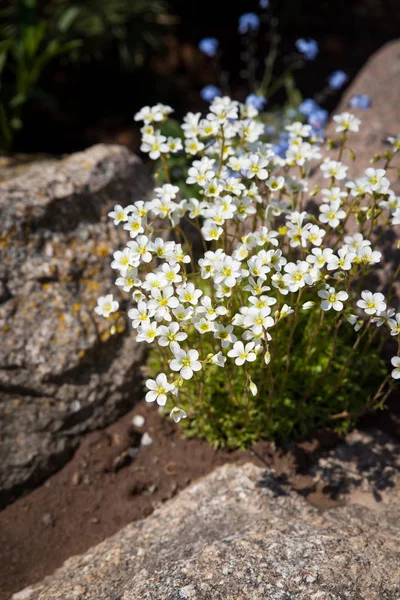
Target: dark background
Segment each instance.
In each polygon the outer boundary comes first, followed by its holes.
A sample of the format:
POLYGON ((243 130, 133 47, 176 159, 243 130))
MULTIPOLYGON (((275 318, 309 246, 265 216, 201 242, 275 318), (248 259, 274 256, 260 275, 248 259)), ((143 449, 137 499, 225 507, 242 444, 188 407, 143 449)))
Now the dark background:
MULTIPOLYGON (((197 50, 198 41, 203 37, 214 36, 219 39, 222 52, 222 68, 230 73, 231 86, 234 97, 242 100, 247 92, 245 83, 240 78, 240 56, 241 44, 237 29, 238 18, 244 12, 261 12, 256 1, 244 3, 212 0, 172 0, 168 3, 170 18, 162 29, 160 49, 145 48, 142 65, 134 68, 121 64, 116 41, 105 40, 100 57, 92 56, 83 61, 56 60, 46 69, 41 80, 41 85, 54 101, 50 104, 32 100, 24 110, 24 127, 15 137, 14 152, 31 152, 62 153, 81 149, 91 144, 104 141, 122 143, 134 150, 138 149, 139 133, 132 119, 133 115, 142 105, 164 102, 176 107, 178 117, 188 110, 205 109, 205 104, 199 97, 200 88, 209 83, 218 83, 218 78, 212 68, 211 61, 197 50)), ((277 0, 271 3, 271 11, 278 18, 282 57, 278 60, 277 73, 284 67, 284 57, 292 54, 296 38, 311 37, 316 39, 320 46, 320 53, 315 61, 307 63, 304 69, 296 75, 296 81, 303 97, 310 97, 323 88, 327 77, 333 70, 342 69, 348 73, 350 81, 372 53, 388 41, 397 37, 400 32, 400 0, 277 0)), ((261 62, 268 44, 261 33, 259 56, 261 62)), ((333 109, 339 98, 340 91, 325 103, 325 108, 333 109)), ((45 10, 45 3, 39 3, 40 10, 45 10)), ((3 7, 13 3, 2 1, 3 7)))

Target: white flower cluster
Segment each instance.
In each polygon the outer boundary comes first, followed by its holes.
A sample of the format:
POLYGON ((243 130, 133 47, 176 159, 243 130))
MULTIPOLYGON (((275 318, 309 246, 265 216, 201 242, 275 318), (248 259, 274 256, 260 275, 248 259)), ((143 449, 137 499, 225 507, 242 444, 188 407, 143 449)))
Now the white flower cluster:
MULTIPOLYGON (((263 141, 264 125, 257 117, 257 110, 224 96, 213 100, 206 118, 199 113, 188 113, 182 123, 182 138, 165 137, 159 129, 173 109, 160 104, 142 109, 134 118, 143 122, 141 149, 152 159, 160 159, 166 182, 154 189, 154 198, 125 207, 117 205, 109 215, 117 226, 122 225, 131 238, 124 249, 115 251, 111 266, 119 273, 115 283, 131 295, 134 303, 128 314, 139 341, 158 344, 170 371, 146 382, 148 390, 146 400, 164 406, 169 398, 173 406, 171 416, 177 421, 187 415, 176 404, 184 381, 198 376, 209 363, 223 368, 230 358, 239 368, 260 358, 268 365, 270 361, 275 329, 292 313, 312 308, 324 312, 333 311, 357 331, 363 326, 386 324, 393 336, 400 336, 400 314, 389 308, 383 294, 364 290, 360 295, 353 283, 382 260, 382 254, 373 247, 373 230, 379 219, 387 227, 400 224, 400 198, 391 191, 385 169, 368 168, 361 178, 349 182, 347 176, 348 167, 341 159, 348 132, 358 132, 360 121, 349 113, 335 116, 336 130, 341 136, 338 159, 325 158, 319 166, 326 187, 312 194, 314 202, 319 197, 317 211, 307 210, 311 194, 309 187, 309 172, 321 158, 321 140, 315 139, 311 127, 298 122, 288 125, 289 145, 285 158, 275 155, 271 145, 263 141), (193 197, 182 198, 178 186, 169 183, 168 158, 176 152, 185 152, 190 162, 185 183, 193 188, 193 197), (186 227, 188 221, 201 235, 204 251, 196 260, 186 227), (215 352, 202 356, 202 336, 209 336, 215 352), (188 346, 188 333, 195 328, 198 341, 194 349, 188 346), (357 224, 352 233, 346 233, 346 224, 356 220, 357 224), (174 228, 174 237, 161 235, 174 228)), ((106 317, 118 309, 118 303, 109 295, 100 299, 95 312, 106 317)), ((399 356, 392 358, 394 378, 400 378, 400 360, 399 356)), ((250 392, 256 395, 257 389, 249 376, 248 380, 250 392)), ((399 145, 398 138, 392 138, 393 155, 399 145)))

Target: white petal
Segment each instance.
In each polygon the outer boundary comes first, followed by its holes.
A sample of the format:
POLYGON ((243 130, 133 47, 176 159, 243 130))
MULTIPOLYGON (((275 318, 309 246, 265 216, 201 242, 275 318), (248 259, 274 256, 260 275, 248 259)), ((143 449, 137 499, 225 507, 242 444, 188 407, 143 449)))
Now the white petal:
POLYGON ((188 380, 192 378, 193 374, 193 370, 189 367, 183 367, 180 373, 181 377, 186 380, 188 380))
POLYGON ((157 392, 153 391, 151 391, 146 394, 145 399, 148 402, 154 402, 156 399, 158 395, 157 392))

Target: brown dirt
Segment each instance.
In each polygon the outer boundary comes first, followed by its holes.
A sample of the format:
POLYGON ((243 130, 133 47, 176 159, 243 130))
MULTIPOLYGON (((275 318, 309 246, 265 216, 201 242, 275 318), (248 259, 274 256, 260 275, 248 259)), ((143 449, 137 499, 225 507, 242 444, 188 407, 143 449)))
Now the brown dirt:
POLYGON ((50 574, 70 556, 82 553, 131 522, 149 515, 155 507, 173 496, 192 481, 208 473, 223 463, 253 461, 260 466, 265 465, 273 468, 282 481, 296 488, 314 504, 327 508, 334 502, 320 490, 316 490, 306 472, 309 465, 321 452, 337 441, 331 436, 297 445, 293 452, 277 451, 269 442, 259 443, 250 451, 213 450, 207 442, 197 439, 187 440, 182 438, 176 425, 158 415, 156 408, 141 401, 134 410, 106 429, 89 434, 82 441, 72 460, 40 487, 7 507, 0 514, 0 600, 8 600, 12 594, 50 574), (145 423, 141 430, 132 426, 132 417, 139 414, 145 416, 145 423), (154 442, 149 446, 139 447, 142 432, 147 432, 154 442))

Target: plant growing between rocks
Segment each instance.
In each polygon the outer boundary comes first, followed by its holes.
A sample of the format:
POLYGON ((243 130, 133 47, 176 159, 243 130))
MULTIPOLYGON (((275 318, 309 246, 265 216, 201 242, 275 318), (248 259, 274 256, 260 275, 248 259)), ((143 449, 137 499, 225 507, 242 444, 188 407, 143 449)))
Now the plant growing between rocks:
MULTIPOLYGON (((118 206, 109 214, 116 226, 122 226, 131 237, 124 249, 115 251, 112 267, 120 273, 115 284, 132 297, 134 305, 128 312, 138 342, 151 343, 146 401, 155 402, 178 421, 188 416, 185 427, 188 434, 204 436, 215 445, 243 446, 261 438, 295 438, 320 425, 335 424, 343 430, 361 413, 382 407, 400 373, 400 316, 391 305, 399 267, 390 276, 385 295, 371 286, 371 276, 382 263, 382 254, 377 248, 386 231, 400 223, 400 200, 391 189, 386 174, 400 146, 400 137, 388 138, 392 148, 384 156, 384 169, 369 168, 356 180, 348 181, 346 160, 352 156, 351 137, 359 131, 360 120, 347 112, 334 117, 338 140, 328 140, 328 155, 322 160, 321 141, 307 124, 295 122, 287 126, 289 146, 284 159, 273 152, 271 144, 263 142, 263 126, 254 107, 223 97, 214 100, 206 117, 188 112, 182 123, 182 137, 173 138, 162 135, 172 109, 160 104, 142 109, 134 118, 144 121, 142 150, 161 163, 166 182, 154 189, 154 198, 126 207, 118 206), (189 161, 186 182, 193 194, 183 199, 177 186, 169 184, 169 156, 182 151, 189 161), (390 335, 399 344, 388 373, 378 351, 390 335), (326 185, 312 188, 309 175, 317 166, 326 185)), ((118 315, 118 303, 111 295, 100 298, 96 312, 102 316, 118 315)))

